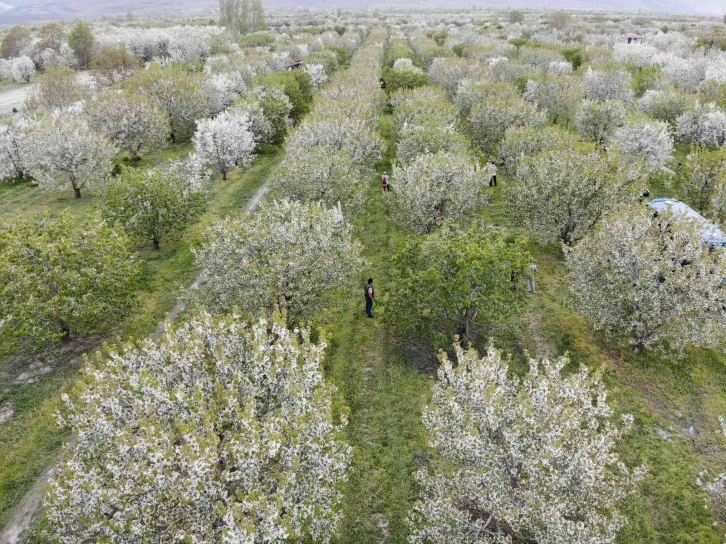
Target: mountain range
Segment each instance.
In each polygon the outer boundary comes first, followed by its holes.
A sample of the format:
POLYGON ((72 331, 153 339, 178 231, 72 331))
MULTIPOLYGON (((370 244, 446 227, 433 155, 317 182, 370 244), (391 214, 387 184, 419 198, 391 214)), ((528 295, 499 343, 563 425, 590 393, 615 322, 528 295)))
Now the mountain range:
MULTIPOLYGON (((502 8, 567 9, 582 10, 615 11, 671 12, 675 13, 721 15, 726 11, 726 6, 722 0, 474 0, 397 0, 393 3, 388 0, 267 0, 262 3, 269 9, 323 9, 338 8, 357 9, 394 7, 399 8, 420 8, 442 6, 488 5, 502 8)), ((181 14, 192 15, 213 14, 217 7, 217 0, 0 0, 0 25, 33 22, 56 19, 68 19, 139 12, 163 12, 168 15, 181 14)))

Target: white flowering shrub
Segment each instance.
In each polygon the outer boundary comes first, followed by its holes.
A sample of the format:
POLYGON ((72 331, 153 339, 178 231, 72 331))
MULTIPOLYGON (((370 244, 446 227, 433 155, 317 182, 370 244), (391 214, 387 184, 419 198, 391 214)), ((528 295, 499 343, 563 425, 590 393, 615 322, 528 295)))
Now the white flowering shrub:
POLYGON ((668 122, 670 125, 675 126, 678 118, 688 108, 689 102, 686 96, 674 90, 655 90, 651 89, 646 91, 636 104, 638 109, 643 112, 660 121, 668 122))
POLYGON ((317 90, 321 88, 328 80, 328 76, 325 69, 323 65, 319 64, 306 64, 304 68, 306 72, 310 75, 313 88, 317 90))
POLYGON ((211 115, 215 115, 229 108, 239 96, 243 95, 247 89, 245 81, 241 73, 237 72, 225 72, 223 73, 213 74, 205 79, 203 83, 203 90, 206 95, 208 110, 211 115))
POLYGON ((195 151, 193 156, 195 160, 204 165, 212 165, 221 175, 225 181, 229 172, 237 166, 245 167, 250 164, 255 155, 256 143, 251 129, 249 116, 238 110, 231 110, 211 119, 205 119, 197 121, 197 130, 192 139, 195 151))
POLYGON ((36 70, 34 62, 28 56, 22 56, 12 60, 11 75, 13 80, 17 82, 29 82, 33 75, 35 74, 36 70))
POLYGON ((340 205, 348 218, 356 217, 362 203, 364 186, 362 173, 355 165, 346 151, 332 149, 322 144, 314 147, 294 148, 288 152, 285 158, 271 173, 271 186, 287 199, 305 201, 320 201, 328 207, 340 205))
POLYGON ((403 164, 407 164, 416 159, 417 155, 426 154, 432 155, 441 151, 453 154, 464 154, 471 148, 467 136, 448 126, 443 127, 432 124, 423 125, 410 127, 399 135, 396 147, 396 157, 403 164))
POLYGON ((30 173, 41 188, 50 189, 74 188, 76 198, 81 198, 81 190, 85 187, 97 187, 103 184, 111 172, 113 157, 117 154, 117 149, 104 134, 93 129, 84 115, 72 112, 66 112, 55 115, 49 115, 37 122, 27 137, 22 147, 22 157, 30 173))
POLYGON ((628 72, 619 70, 607 71, 594 71, 589 67, 583 78, 583 84, 585 92, 585 97, 589 100, 597 100, 601 101, 610 100, 620 100, 625 102, 629 102, 633 100, 632 77, 628 72))
POLYGON ((144 95, 114 90, 110 90, 100 96, 89 105, 87 112, 90 125, 95 129, 103 133, 121 149, 129 153, 132 158, 137 157, 142 148, 152 151, 158 150, 166 145, 170 130, 169 117, 153 100, 144 95))
POLYGON ((642 159, 646 170, 653 171, 660 169, 673 159, 673 138, 667 123, 660 121, 651 121, 639 119, 635 119, 615 131, 609 140, 627 156, 642 159))
POLYGON ((367 126, 364 120, 353 118, 348 118, 330 113, 326 115, 317 115, 304 121, 288 138, 287 145, 288 150, 302 150, 306 148, 321 146, 328 147, 332 152, 345 151, 356 167, 364 171, 371 171, 381 159, 384 147, 384 143, 376 132, 367 126))
POLYGON ((651 45, 645 44, 638 44, 616 43, 613 47, 613 57, 619 63, 630 64, 640 69, 644 68, 656 62, 656 56, 658 52, 657 48, 651 45))
POLYGON ((670 82, 680 89, 692 92, 696 91, 705 78, 706 70, 708 62, 704 57, 700 56, 684 58, 676 56, 671 53, 658 55, 658 61, 661 66, 662 71, 670 82))
POLYGON ((644 466, 629 470, 615 452, 619 442, 632 426, 633 416, 622 416, 622 425, 616 426, 603 383, 585 369, 563 376, 568 359, 530 361, 530 371, 524 378, 510 377, 508 361, 492 346, 482 357, 474 350, 455 345, 456 363, 443 353, 431 402, 424 410, 423 419, 434 455, 430 468, 418 470, 416 476, 423 489, 422 498, 409 515, 412 544, 439 542, 450 544, 528 542, 609 544, 627 521, 617 508, 647 472, 644 466))
POLYGON ((550 123, 554 124, 564 121, 567 127, 574 118, 580 103, 583 99, 584 93, 580 79, 573 76, 571 77, 553 77, 539 81, 531 80, 527 81, 522 98, 537 105, 539 109, 545 112, 550 123))
POLYGON ((573 68, 571 63, 564 61, 551 61, 545 69, 546 73, 553 75, 567 75, 573 73, 573 68))
POLYGON ((621 202, 631 201, 639 196, 645 188, 641 170, 635 161, 626 160, 613 151, 604 156, 597 153, 581 154, 570 148, 548 150, 539 155, 527 158, 521 162, 505 196, 509 212, 516 223, 524 226, 539 243, 544 244, 560 241, 570 244, 582 238, 612 209, 621 202))
POLYGON ((433 85, 440 86, 447 90, 450 96, 454 96, 462 80, 469 78, 483 78, 486 74, 486 69, 478 64, 468 59, 463 59, 448 57, 435 58, 428 69, 429 82, 433 85))
POLYGON ((726 252, 720 249, 713 252, 702 238, 702 227, 695 225, 684 216, 661 214, 655 217, 651 209, 627 207, 603 220, 601 227, 575 247, 566 257, 570 273, 570 285, 575 308, 590 320, 595 330, 602 331, 613 340, 625 340, 633 349, 660 348, 670 353, 691 345, 716 346, 723 341, 725 333, 723 279, 726 274, 726 252))
POLYGON ((6 123, 0 124, 0 181, 14 178, 23 179, 29 170, 25 160, 25 155, 23 152, 24 144, 31 126, 30 122, 22 118, 11 123, 6 123))
POLYGON ((711 148, 721 148, 726 142, 726 114, 719 110, 708 107, 700 107, 693 110, 687 111, 678 117, 676 122, 677 126, 676 136, 680 140, 684 142, 699 146, 711 148))
POLYGON ((567 147, 571 148, 574 144, 574 138, 567 133, 555 127, 536 127, 527 126, 523 127, 511 127, 506 130, 499 149, 499 161, 503 163, 507 175, 512 176, 516 173, 518 166, 524 159, 538 155, 544 151, 567 147))
POLYGON ((282 200, 266 205, 252 216, 241 220, 225 220, 208 229, 202 248, 196 252, 197 262, 207 279, 200 294, 200 301, 214 311, 226 311, 235 308, 252 315, 265 315, 284 310, 290 323, 314 319, 336 302, 336 297, 349 292, 365 263, 360 255, 362 246, 352 238, 352 227, 347 224, 340 208, 327 209, 321 204, 282 200))
POLYGON ((395 190, 385 194, 390 210, 392 220, 403 227, 417 232, 426 233, 432 232, 441 226, 445 220, 455 221, 471 215, 485 205, 488 199, 488 194, 485 189, 489 178, 466 155, 439 152, 433 155, 420 155, 408 164, 394 166, 391 178, 395 190))
POLYGON ((468 121, 473 143, 486 154, 493 155, 497 153, 499 144, 505 132, 509 127, 520 126, 541 126, 545 124, 547 119, 545 113, 538 111, 536 106, 520 98, 515 99, 494 99, 473 105, 468 121))
POLYGON ((304 331, 301 340, 279 323, 263 321, 246 323, 235 317, 216 319, 203 313, 175 330, 167 330, 159 345, 148 341, 87 362, 84 378, 72 396, 64 395, 65 409, 58 418, 75 436, 49 483, 46 501, 47 537, 57 542, 153 540, 157 542, 278 542, 310 540, 327 544, 335 533, 339 518, 340 488, 345 479, 351 452, 342 439, 342 426, 334 422, 332 404, 333 387, 325 383, 321 371, 325 344, 313 345, 304 331))
POLYGON ((606 100, 602 101, 590 100, 584 100, 582 103, 574 121, 576 127, 581 138, 593 142, 598 146, 602 145, 613 133, 618 128, 624 124, 626 119, 625 110, 620 100, 606 100))
POLYGON ((43 69, 54 68, 58 68, 64 66, 71 67, 78 63, 73 51, 67 43, 63 43, 58 51, 49 48, 42 51, 39 55, 40 64, 43 69))

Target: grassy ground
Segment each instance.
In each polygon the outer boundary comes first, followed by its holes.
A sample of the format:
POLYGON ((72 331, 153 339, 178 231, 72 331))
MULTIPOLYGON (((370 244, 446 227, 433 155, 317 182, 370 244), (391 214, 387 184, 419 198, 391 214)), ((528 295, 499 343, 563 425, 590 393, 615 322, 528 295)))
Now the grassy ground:
MULTIPOLYGON (((424 453, 425 438, 421 421, 421 409, 430 390, 431 377, 413 368, 380 318, 385 309, 379 305, 373 310, 377 317, 371 321, 364 314, 363 285, 367 278, 361 278, 360 295, 349 310, 335 321, 325 369, 326 375, 338 388, 340 396, 349 409, 348 438, 354 449, 353 462, 344 505, 345 520, 341 532, 340 543, 406 542, 406 515, 418 493, 412 475, 417 468, 424 453)), ((369 275, 373 277, 378 297, 383 297, 391 280, 388 262, 402 236, 390 223, 384 205, 379 176, 369 183, 365 206, 356 224, 356 237, 365 245, 365 256, 370 262, 369 275)), ((384 115, 380 124, 381 132, 390 144, 392 137, 392 118, 384 115)), ((390 148, 378 171, 389 170, 394 151, 390 148)))
MULTIPOLYGON (((703 494, 695 483, 700 472, 707 468, 713 476, 726 469, 726 455, 718 417, 726 413, 726 356, 712 351, 692 350, 681 359, 653 354, 637 354, 607 346, 592 332, 586 320, 569 309, 567 297, 567 273, 561 250, 558 246, 541 247, 531 246, 539 265, 538 292, 530 298, 527 311, 516 328, 525 333, 520 346, 535 355, 558 356, 568 354, 573 364, 603 371, 613 407, 620 413, 632 413, 635 417, 634 429, 621 447, 622 458, 630 465, 646 464, 650 472, 642 484, 637 495, 624 506, 630 524, 619 534, 618 541, 623 544, 664 543, 723 543, 724 528, 716 525, 710 511, 706 509, 703 494)), ((502 195, 507 189, 506 176, 502 176, 500 186, 493 191, 492 208, 486 213, 494 223, 507 225, 502 195)), ((662 181, 651 187, 652 196, 671 196, 662 181)))
MULTIPOLYGON (((52 362, 53 370, 31 384, 13 384, 15 379, 30 361, 26 359, 0 362, 0 406, 10 402, 15 412, 10 422, 0 426, 0 528, 5 524, 15 504, 21 499, 44 468, 54 461, 66 435, 56 427, 54 412, 60 407, 59 394, 73 382, 80 367, 79 352, 58 357, 52 362)), ((208 211, 198 224, 190 227, 179 242, 162 246, 160 251, 140 247, 140 255, 144 265, 143 281, 140 289, 138 309, 108 339, 111 344, 118 341, 144 337, 151 334, 175 304, 183 289, 191 283, 197 274, 191 249, 200 242, 203 230, 219 218, 239 212, 265 180, 271 169, 282 157, 282 148, 270 148, 261 153, 250 168, 244 172, 236 171, 230 174, 228 181, 216 181, 211 188, 208 211)), ((48 205, 54 213, 70 206, 75 218, 82 220, 92 214, 100 203, 91 191, 79 200, 74 199, 72 191, 48 193, 24 183, 8 185, 0 185, 0 216, 7 218, 32 215, 48 205)), ((185 146, 175 146, 158 155, 146 159, 149 164, 183 156, 190 150, 185 146)), ((81 352, 95 346, 78 346, 81 352)))
MULTIPOLYGON (((641 355, 608 347, 592 331, 586 321, 568 308, 567 277, 561 250, 558 246, 541 247, 530 245, 539 265, 538 292, 530 297, 524 313, 498 329, 493 342, 513 353, 513 372, 525 372, 527 356, 544 357, 570 356, 573 368, 582 365, 602 371, 615 412, 635 415, 635 427, 619 449, 624 461, 632 466, 646 464, 650 472, 634 497, 622 506, 629 522, 618 538, 619 544, 723 543, 724 528, 714 523, 713 514, 705 507, 704 496, 694 481, 705 468, 713 475, 726 469, 726 459, 718 416, 726 413, 726 381, 724 375, 726 357, 715 352, 695 350, 678 360, 653 354, 641 355)), ((338 386, 340 396, 350 410, 349 439, 354 448, 353 466, 344 504, 345 519, 339 541, 347 544, 406 543, 406 516, 418 493, 413 474, 425 461, 428 454, 420 415, 435 377, 417 368, 390 329, 378 319, 385 308, 378 308, 376 321, 364 318, 362 296, 359 305, 335 321, 326 367, 327 376, 338 386)), ((387 262, 403 238, 389 223, 377 179, 370 184, 366 208, 356 224, 356 236, 364 243, 379 297, 384 295, 391 278, 387 262)), ((511 227, 503 200, 508 180, 500 174, 500 186, 493 189, 485 217, 495 225, 511 227)), ((662 176, 651 184, 651 196, 671 196, 662 176)), ((383 116, 380 130, 391 144, 391 117, 383 116)), ((379 170, 390 170, 391 150, 379 170)), ((685 156, 685 149, 678 149, 678 156, 685 156)))

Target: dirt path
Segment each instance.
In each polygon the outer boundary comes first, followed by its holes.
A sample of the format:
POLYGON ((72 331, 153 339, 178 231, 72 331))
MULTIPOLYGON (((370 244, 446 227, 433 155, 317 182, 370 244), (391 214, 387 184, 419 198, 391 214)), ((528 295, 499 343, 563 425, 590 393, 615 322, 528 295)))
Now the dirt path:
MULTIPOLYGON (((187 300, 185 297, 181 297, 169 314, 169 315, 157 328, 153 336, 154 341, 157 342, 168 325, 174 322, 181 312, 186 308, 187 300)), ((266 181, 256 192, 246 205, 244 211, 247 215, 255 211, 269 191, 269 181, 266 181)), ((197 291, 204 281, 204 274, 200 273, 195 279, 186 292, 197 291)))

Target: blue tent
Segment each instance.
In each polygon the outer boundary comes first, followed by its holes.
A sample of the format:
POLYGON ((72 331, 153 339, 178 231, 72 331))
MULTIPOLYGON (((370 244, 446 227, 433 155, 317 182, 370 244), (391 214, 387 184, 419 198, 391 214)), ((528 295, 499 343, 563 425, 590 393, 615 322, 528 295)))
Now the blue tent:
POLYGON ((676 215, 683 216, 691 220, 700 227, 703 241, 707 243, 713 247, 718 246, 726 246, 726 234, 721 229, 684 203, 676 199, 670 198, 656 198, 649 202, 648 206, 659 214, 665 212, 676 215))

